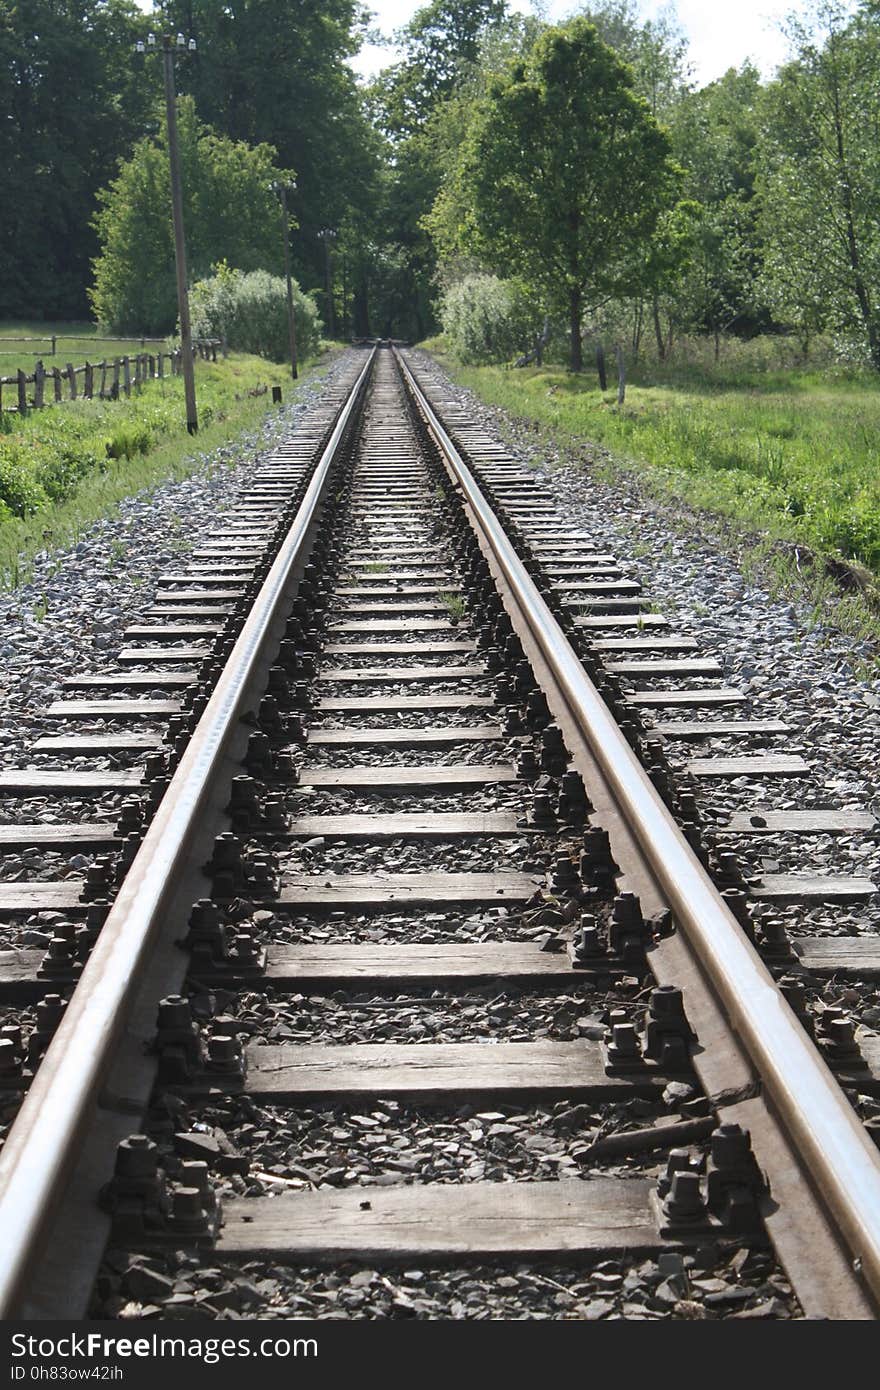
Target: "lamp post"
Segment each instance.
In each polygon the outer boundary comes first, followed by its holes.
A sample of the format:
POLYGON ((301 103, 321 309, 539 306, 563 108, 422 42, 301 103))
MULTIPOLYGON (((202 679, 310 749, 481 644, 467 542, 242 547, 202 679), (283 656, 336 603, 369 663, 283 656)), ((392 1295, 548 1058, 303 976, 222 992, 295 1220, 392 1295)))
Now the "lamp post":
POLYGON ((272 189, 279 195, 281 205, 283 246, 284 250, 284 263, 286 283, 287 305, 291 370, 293 380, 298 378, 296 334, 290 262, 289 233, 289 217, 287 199, 288 192, 296 190, 296 182, 286 184, 282 182, 275 182, 272 189))
POLYGON ((332 339, 335 335, 335 322, 331 278, 330 255, 330 245, 337 237, 337 231, 326 227, 317 233, 319 239, 323 240, 325 251, 325 289, 327 308, 327 321, 328 333, 332 339))
MULTIPOLYGON (((196 52, 196 42, 193 37, 187 41, 181 32, 174 39, 168 33, 162 37, 162 47, 174 238, 178 304, 187 429, 192 436, 198 429, 191 328, 189 307, 179 150, 176 115, 176 98, 174 78, 174 52, 196 52)), ((147 38, 146 48, 156 49, 156 36, 151 32, 147 38)), ((144 41, 138 41, 135 48, 138 53, 145 53, 144 41)))

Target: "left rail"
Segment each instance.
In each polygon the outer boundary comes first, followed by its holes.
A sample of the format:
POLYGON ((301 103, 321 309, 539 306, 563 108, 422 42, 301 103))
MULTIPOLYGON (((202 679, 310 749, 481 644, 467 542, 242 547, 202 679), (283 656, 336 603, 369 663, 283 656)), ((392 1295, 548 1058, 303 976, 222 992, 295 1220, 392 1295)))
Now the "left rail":
POLYGON ((161 931, 165 910, 186 863, 215 778, 242 715, 249 709, 257 671, 276 622, 291 598, 291 585, 305 542, 327 489, 334 465, 365 394, 375 358, 374 348, 344 404, 292 524, 247 617, 228 660, 126 876, 56 1032, 0 1153, 0 1318, 19 1316, 31 1271, 38 1260, 127 1019, 141 987, 144 971, 161 931))

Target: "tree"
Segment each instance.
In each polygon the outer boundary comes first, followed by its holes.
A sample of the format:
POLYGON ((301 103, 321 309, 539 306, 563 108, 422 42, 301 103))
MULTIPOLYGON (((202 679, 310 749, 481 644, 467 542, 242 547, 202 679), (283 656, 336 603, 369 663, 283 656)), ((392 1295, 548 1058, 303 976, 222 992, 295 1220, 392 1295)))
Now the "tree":
POLYGON ((797 53, 767 92, 757 183, 762 205, 761 224, 766 243, 764 280, 776 312, 799 325, 804 333, 826 326, 861 345, 875 369, 880 370, 880 226, 877 211, 880 194, 880 105, 880 32, 875 7, 867 7, 853 17, 840 0, 822 0, 807 21, 790 22, 789 33, 797 53))
POLYGON ((91 225, 97 189, 112 176, 119 157, 128 152, 142 128, 148 105, 145 85, 131 64, 133 42, 144 29, 144 18, 131 0, 0 0, 0 166, 4 176, 0 206, 0 253, 3 269, 0 293, 0 317, 76 317, 85 313, 89 263, 98 245, 91 225))
POLYGON ((388 323, 388 310, 393 300, 393 316, 402 331, 422 338, 433 319, 432 302, 437 261, 434 244, 422 224, 435 199, 443 178, 448 116, 475 78, 486 39, 507 31, 506 0, 431 0, 396 36, 404 55, 400 62, 382 72, 368 93, 375 124, 385 142, 385 168, 382 181, 383 191, 376 225, 383 228, 382 274, 376 278, 376 288, 389 291, 376 306, 379 321, 388 323))
POLYGON ((637 252, 649 242, 662 212, 675 205, 679 176, 670 156, 670 140, 633 89, 632 73, 584 19, 577 19, 541 34, 526 61, 518 60, 490 84, 486 96, 476 104, 456 171, 435 205, 430 226, 447 250, 471 251, 499 274, 513 274, 542 291, 549 304, 566 313, 569 329, 571 370, 582 370, 581 328, 586 307, 594 308, 627 284, 637 252))
MULTIPOLYGON (((762 88, 757 70, 747 62, 738 70, 732 69, 700 91, 683 93, 669 116, 675 154, 685 170, 685 191, 695 210, 686 272, 664 299, 671 323, 714 335, 717 346, 722 332, 734 327, 748 332, 768 322, 758 299, 756 283, 761 264, 761 239, 758 224, 758 201, 755 195, 755 152, 759 134, 758 106, 762 88)), ((658 346, 662 354, 659 314, 657 320, 658 346)))
MULTIPOLYGON (((278 206, 271 182, 292 176, 274 167, 274 149, 264 144, 253 147, 218 135, 198 120, 192 97, 178 98, 178 122, 189 274, 192 281, 208 274, 211 266, 223 259, 237 270, 280 269, 281 241, 278 231, 278 206)), ((95 282, 90 296, 99 321, 121 330, 164 334, 174 328, 177 312, 167 144, 164 138, 141 140, 110 187, 101 192, 96 224, 102 247, 94 266, 95 282)))
POLYGON ((358 0, 238 0, 228 4, 215 0, 162 0, 159 6, 165 28, 196 37, 199 48, 187 80, 201 118, 230 138, 253 145, 265 142, 275 147, 280 163, 297 171, 297 187, 289 202, 299 230, 290 243, 294 271, 306 286, 323 284, 323 246, 316 234, 323 226, 339 230, 353 208, 372 220, 376 214, 380 154, 350 62, 359 49, 362 8, 358 0))

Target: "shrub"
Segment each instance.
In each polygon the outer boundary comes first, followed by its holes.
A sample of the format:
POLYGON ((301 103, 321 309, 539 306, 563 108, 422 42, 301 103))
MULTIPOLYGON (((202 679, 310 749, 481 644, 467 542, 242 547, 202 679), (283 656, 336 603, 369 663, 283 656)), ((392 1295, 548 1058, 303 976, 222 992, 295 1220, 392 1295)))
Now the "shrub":
MULTIPOLYGON (((260 269, 247 274, 220 264, 212 277, 195 283, 191 297, 192 324, 194 336, 224 339, 231 349, 250 353, 278 362, 286 361, 289 349, 286 289, 285 280, 260 269)), ((293 295, 298 354, 304 357, 317 350, 322 326, 313 300, 294 282, 293 295)))
POLYGON ((541 331, 543 316, 535 302, 519 284, 484 273, 474 273, 466 276, 448 288, 442 296, 440 311, 443 330, 453 354, 464 363, 488 363, 505 361, 531 348, 541 331))
POLYGON ((26 452, 15 439, 0 445, 0 500, 14 516, 23 517, 34 513, 47 503, 46 493, 34 476, 26 452))

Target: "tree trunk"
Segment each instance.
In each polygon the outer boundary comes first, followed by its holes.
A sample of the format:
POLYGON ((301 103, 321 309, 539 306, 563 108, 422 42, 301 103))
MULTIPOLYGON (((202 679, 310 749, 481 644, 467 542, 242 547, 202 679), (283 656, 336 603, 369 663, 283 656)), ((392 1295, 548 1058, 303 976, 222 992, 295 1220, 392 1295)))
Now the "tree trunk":
POLYGON ((580 288, 570 290, 569 296, 570 324, 570 371, 580 373, 583 369, 583 363, 581 333, 582 306, 580 288))
POLYGON ((641 338, 643 329, 644 317, 644 300, 639 300, 638 306, 634 321, 632 344, 633 359, 637 361, 639 357, 641 338))
POLYGON ((666 356, 666 346, 664 340, 660 318, 659 303, 659 297, 655 294, 652 299, 652 314, 659 359, 664 360, 666 356))
POLYGON ((617 371, 618 384, 617 397, 617 403, 620 407, 625 401, 626 381, 626 375, 624 351, 622 346, 619 343, 615 348, 617 371))
POLYGON ((596 364, 600 388, 602 392, 608 391, 607 383, 606 362, 604 348, 602 341, 597 339, 596 352, 596 364))

